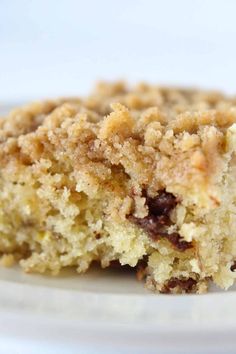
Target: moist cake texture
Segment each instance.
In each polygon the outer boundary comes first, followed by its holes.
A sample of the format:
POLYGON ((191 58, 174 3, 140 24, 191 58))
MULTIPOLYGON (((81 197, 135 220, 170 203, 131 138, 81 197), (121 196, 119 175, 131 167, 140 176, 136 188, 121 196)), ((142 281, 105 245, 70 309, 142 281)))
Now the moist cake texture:
POLYGON ((81 99, 72 98, 32 104, 15 110, 0 120, 0 242, 1 264, 8 266, 17 260, 26 272, 51 272, 54 276, 64 267, 74 266, 79 273, 87 271, 92 262, 99 262, 103 268, 115 262, 137 268, 138 279, 145 279, 147 288, 162 293, 205 292, 210 280, 222 288, 227 289, 233 284, 236 277, 236 123, 236 98, 224 97, 221 93, 158 87, 143 84, 130 88, 122 82, 111 84, 101 82, 89 97, 81 99))

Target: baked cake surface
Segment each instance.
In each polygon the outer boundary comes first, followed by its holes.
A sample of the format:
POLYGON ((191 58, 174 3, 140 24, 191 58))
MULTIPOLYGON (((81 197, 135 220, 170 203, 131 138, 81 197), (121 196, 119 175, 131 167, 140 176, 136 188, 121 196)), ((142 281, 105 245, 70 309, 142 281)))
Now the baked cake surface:
POLYGON ((112 84, 100 83, 89 97, 81 99, 67 99, 32 104, 15 110, 0 121, 0 242, 1 264, 7 266, 16 261, 28 272, 50 272, 56 275, 62 267, 74 266, 79 273, 85 272, 94 261, 100 263, 102 267, 108 267, 114 261, 137 268, 138 279, 146 279, 147 288, 163 293, 204 292, 210 280, 226 290, 234 283, 236 272, 236 172, 236 99, 227 97, 219 93, 158 87, 141 84, 131 89, 121 82, 112 84))

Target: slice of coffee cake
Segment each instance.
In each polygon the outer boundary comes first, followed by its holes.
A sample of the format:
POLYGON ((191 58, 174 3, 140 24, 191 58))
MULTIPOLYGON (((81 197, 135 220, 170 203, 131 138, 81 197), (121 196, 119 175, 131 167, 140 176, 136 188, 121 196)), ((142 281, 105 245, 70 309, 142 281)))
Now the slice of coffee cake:
POLYGON ((27 272, 44 272, 48 270, 57 275, 62 267, 75 266, 79 272, 85 272, 93 261, 99 262, 102 267, 107 267, 114 261, 137 268, 138 278, 145 278, 148 289, 165 293, 196 292, 200 293, 206 291, 209 280, 226 289, 232 285, 236 276, 236 169, 235 157, 236 143, 236 100, 213 92, 160 88, 143 84, 131 89, 122 83, 108 84, 102 83, 92 95, 84 99, 72 99, 34 104, 15 110, 0 121, 0 251, 2 255, 1 263, 9 265, 15 258, 27 272))

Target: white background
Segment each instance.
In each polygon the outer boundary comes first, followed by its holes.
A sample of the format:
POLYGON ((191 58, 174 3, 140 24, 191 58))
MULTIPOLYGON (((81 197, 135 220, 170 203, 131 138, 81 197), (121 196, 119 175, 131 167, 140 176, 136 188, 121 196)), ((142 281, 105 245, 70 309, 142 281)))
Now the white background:
POLYGON ((117 1, 107 0, 94 1, 58 0, 0 0, 0 102, 25 100, 52 96, 87 93, 97 79, 118 79, 123 78, 131 82, 143 80, 164 84, 189 85, 223 89, 236 94, 236 1, 232 0, 158 0, 121 0, 117 1))

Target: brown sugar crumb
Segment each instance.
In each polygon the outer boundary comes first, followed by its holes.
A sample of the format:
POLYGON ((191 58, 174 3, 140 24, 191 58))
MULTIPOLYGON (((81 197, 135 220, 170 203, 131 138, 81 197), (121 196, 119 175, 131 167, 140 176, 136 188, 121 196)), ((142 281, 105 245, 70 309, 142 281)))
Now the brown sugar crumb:
POLYGON ((233 272, 236 270, 236 261, 231 265, 230 270, 233 272))
POLYGON ((148 257, 145 256, 143 259, 139 260, 136 266, 136 277, 138 281, 144 280, 147 275, 147 269, 148 257))
POLYGON ((153 198, 146 196, 146 203, 149 209, 149 214, 157 216, 169 216, 171 210, 175 208, 177 204, 177 199, 173 194, 169 193, 164 190, 159 191, 159 192, 157 197, 153 198))
POLYGON ((173 246, 179 251, 184 251, 193 247, 193 246, 192 242, 188 242, 182 239, 179 234, 175 232, 176 233, 172 233, 165 235, 164 235, 173 246))
POLYGON ((167 227, 171 225, 170 214, 173 208, 175 208, 177 204, 177 200, 174 195, 163 190, 159 192, 158 196, 154 198, 146 197, 146 204, 148 207, 149 212, 148 216, 142 218, 138 218, 132 215, 129 216, 129 220, 137 225, 147 232, 153 241, 157 241, 162 238, 166 238, 178 251, 184 251, 192 247, 192 243, 187 241, 183 240, 177 232, 172 233, 168 233, 167 227))
POLYGON ((195 287, 196 287, 197 282, 196 280, 192 278, 184 279, 179 279, 174 277, 170 279, 165 283, 165 284, 162 291, 160 292, 165 293, 169 293, 173 291, 173 289, 179 289, 179 292, 189 293, 193 292, 195 287))

